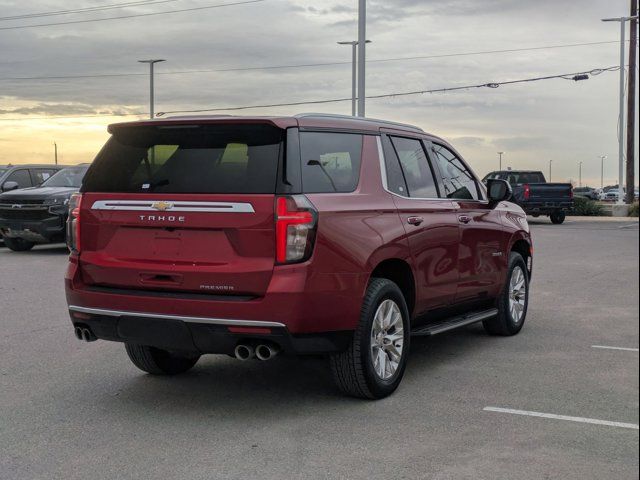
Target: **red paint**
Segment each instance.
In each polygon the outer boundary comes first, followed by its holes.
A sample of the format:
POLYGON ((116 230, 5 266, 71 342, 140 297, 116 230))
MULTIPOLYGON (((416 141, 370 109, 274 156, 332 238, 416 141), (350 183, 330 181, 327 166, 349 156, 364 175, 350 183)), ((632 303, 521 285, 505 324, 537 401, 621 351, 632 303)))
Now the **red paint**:
MULTIPOLYGON (((503 284, 510 250, 518 239, 532 245, 526 218, 520 207, 504 201, 492 208, 487 202, 457 201, 444 198, 419 200, 393 195, 383 189, 377 137, 388 125, 363 120, 315 118, 223 119, 160 120, 169 124, 192 123, 230 123, 270 122, 282 128, 295 127, 364 130, 360 180, 354 193, 317 193, 305 195, 315 210, 314 214, 291 207, 286 197, 268 194, 168 194, 84 193, 78 212, 83 224, 78 231, 81 253, 72 253, 66 274, 66 294, 69 305, 136 312, 201 317, 281 322, 293 335, 355 329, 358 322, 364 294, 373 271, 385 260, 404 262, 412 272, 416 297, 413 315, 471 299, 497 296, 503 284), (189 212, 179 226, 161 221, 157 225, 141 222, 137 211, 91 210, 95 200, 135 200, 250 202, 255 213, 219 213, 189 212), (317 221, 311 257, 301 263, 283 264, 287 226, 317 221), (179 279, 152 286, 143 284, 148 278, 179 279), (135 295, 137 291, 167 292, 173 295, 135 295), (422 217, 420 224, 406 222, 408 217, 422 217), (470 217, 468 223, 460 223, 459 215, 470 217), (123 288, 129 290, 128 294, 116 293, 123 288)), ((430 135, 397 126, 393 133, 448 144, 430 135)), ((158 120, 139 124, 158 124, 158 120)))

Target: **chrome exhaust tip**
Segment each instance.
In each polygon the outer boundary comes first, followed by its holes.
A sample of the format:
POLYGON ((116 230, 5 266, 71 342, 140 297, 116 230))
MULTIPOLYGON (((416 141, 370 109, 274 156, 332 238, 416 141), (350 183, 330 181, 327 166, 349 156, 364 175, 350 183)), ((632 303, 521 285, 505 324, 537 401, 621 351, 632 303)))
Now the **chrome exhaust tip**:
POLYGON ((266 361, 271 359, 279 353, 279 349, 271 345, 265 344, 261 344, 256 347, 255 352, 256 356, 259 360, 266 361))
POLYGON ((239 360, 244 361, 248 360, 254 357, 255 353, 253 347, 245 344, 240 344, 235 347, 234 353, 235 357, 239 360))
POLYGON ((74 329, 74 333, 75 337, 79 340, 83 340, 83 335, 82 328, 78 327, 75 327, 74 329))

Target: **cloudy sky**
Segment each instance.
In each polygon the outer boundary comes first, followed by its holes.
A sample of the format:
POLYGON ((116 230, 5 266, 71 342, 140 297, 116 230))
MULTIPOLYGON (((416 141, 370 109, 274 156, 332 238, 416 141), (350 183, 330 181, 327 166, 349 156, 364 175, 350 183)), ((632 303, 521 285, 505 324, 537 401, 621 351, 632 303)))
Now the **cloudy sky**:
MULTIPOLYGON (((243 0, 129 0, 66 0, 0 0, 0 163, 52 162, 54 141, 58 143, 63 163, 90 162, 106 138, 106 124, 148 112, 148 82, 146 66, 137 63, 137 59, 164 58, 167 62, 157 66, 156 111, 170 111, 350 97, 350 47, 338 46, 335 41, 354 39, 357 34, 357 0, 269 0, 212 8, 204 8, 243 0), (72 14, 50 14, 64 10, 111 6, 119 7, 72 14), (264 69, 260 67, 325 63, 332 65, 264 69), (186 9, 191 11, 157 15, 142 15, 186 9), (67 22, 63 24, 23 28, 13 27, 67 22), (132 16, 136 17, 84 22, 88 20, 132 16), (49 15, 14 18, 39 13, 49 15)), ((368 39, 367 94, 371 95, 478 84, 583 71, 619 64, 618 24, 599 22, 604 17, 628 15, 629 0, 368 0, 368 39), (576 44, 597 43, 593 45, 495 53, 480 52, 576 44)), ((606 155, 605 184, 617 179, 617 118, 618 72, 606 72, 581 82, 559 79, 507 86, 372 100, 367 101, 367 116, 413 123, 454 143, 481 176, 498 166, 497 151, 505 151, 504 165, 548 171, 549 160, 553 158, 553 180, 578 180, 578 162, 583 162, 583 183, 600 186, 600 155, 606 155)), ((291 114, 307 111, 350 113, 350 102, 332 104, 254 109, 241 114, 291 114)))

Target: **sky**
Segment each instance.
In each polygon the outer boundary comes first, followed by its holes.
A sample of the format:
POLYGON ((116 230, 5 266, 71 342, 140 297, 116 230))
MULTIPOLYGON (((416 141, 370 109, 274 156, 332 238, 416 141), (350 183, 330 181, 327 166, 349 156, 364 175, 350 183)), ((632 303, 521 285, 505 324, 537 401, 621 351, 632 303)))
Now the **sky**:
MULTIPOLYGON (((64 0, 0 0, 0 164, 53 162, 53 142, 57 143, 61 164, 90 162, 108 137, 108 123, 146 117, 148 110, 148 67, 136 61, 149 58, 167 59, 156 67, 156 112, 344 98, 351 96, 351 48, 335 43, 357 38, 357 0, 267 0, 209 8, 242 0, 129 0, 79 0, 72 3, 64 0), (115 5, 119 7, 58 16, 50 12, 115 5), (335 65, 264 69, 260 67, 339 62, 335 65), (7 17, 49 12, 47 16, 12 19, 7 17), (62 22, 67 24, 20 28, 13 27, 62 22), (193 10, 159 15, 155 13, 185 9, 193 10)), ((367 14, 367 95, 372 95, 481 84, 585 71, 619 65, 619 24, 600 22, 601 18, 628 15, 630 0, 537 0, 367 0, 367 14), (490 53, 477 52, 557 46, 578 43, 600 43, 595 45, 490 53)), ((577 181, 582 161, 582 185, 600 186, 601 155, 606 155, 604 185, 617 183, 618 72, 612 70, 579 82, 559 79, 448 92, 366 100, 367 116, 415 124, 451 142, 480 176, 498 168, 498 151, 504 151, 503 165, 518 169, 539 169, 547 174, 552 159, 552 181, 577 181)), ((338 103, 252 109, 230 113, 252 115, 286 115, 304 112, 350 113, 350 101, 338 103)))

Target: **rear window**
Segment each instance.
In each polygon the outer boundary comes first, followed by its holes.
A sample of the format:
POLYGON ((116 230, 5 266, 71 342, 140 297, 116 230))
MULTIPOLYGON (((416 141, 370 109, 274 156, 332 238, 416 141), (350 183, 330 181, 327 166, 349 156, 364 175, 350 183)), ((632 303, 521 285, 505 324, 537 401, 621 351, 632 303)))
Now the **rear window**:
POLYGON ((302 164, 302 174, 303 192, 308 193, 319 193, 350 192, 354 191, 358 184, 361 161, 362 143, 362 134, 319 132, 300 132, 300 144, 302 164))
POLYGON ((96 158, 84 179, 82 191, 106 192, 213 193, 275 193, 279 154, 283 141, 284 130, 268 125, 227 125, 199 125, 118 127, 96 158))
POLYGON ((516 185, 534 183, 545 183, 545 180, 543 174, 539 172, 509 172, 507 179, 511 185, 516 185))

